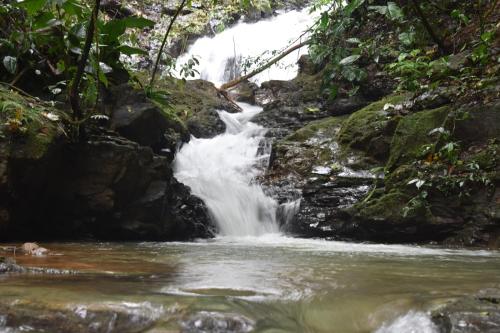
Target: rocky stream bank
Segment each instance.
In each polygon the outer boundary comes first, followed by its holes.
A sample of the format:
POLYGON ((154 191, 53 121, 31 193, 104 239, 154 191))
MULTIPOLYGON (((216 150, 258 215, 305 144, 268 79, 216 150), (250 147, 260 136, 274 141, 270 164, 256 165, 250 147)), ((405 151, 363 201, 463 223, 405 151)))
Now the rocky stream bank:
POLYGON ((0 102, 23 117, 19 128, 12 128, 10 133, 0 137, 0 199, 0 239, 5 241, 35 239, 171 240, 182 240, 212 236, 213 226, 203 202, 190 194, 189 189, 174 178, 170 164, 178 147, 192 136, 209 137, 224 131, 224 125, 217 115, 216 110, 238 111, 236 107, 221 96, 211 83, 198 80, 182 84, 176 81, 169 82, 169 90, 173 92, 172 109, 166 109, 147 99, 143 92, 125 84, 111 90, 102 109, 104 116, 93 119, 86 141, 76 144, 72 143, 62 124, 64 113, 51 105, 2 87, 0 102), (28 119, 31 112, 41 112, 36 118, 28 119), (176 113, 185 119, 177 118, 176 113))

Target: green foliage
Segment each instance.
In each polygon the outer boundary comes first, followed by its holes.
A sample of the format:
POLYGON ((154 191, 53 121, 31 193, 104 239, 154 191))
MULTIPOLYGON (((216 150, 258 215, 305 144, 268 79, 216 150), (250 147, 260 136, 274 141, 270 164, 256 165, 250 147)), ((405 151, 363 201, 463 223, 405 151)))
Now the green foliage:
POLYGON ((425 84, 424 79, 431 80, 435 86, 439 83, 436 79, 446 76, 449 72, 448 57, 442 57, 433 61, 431 56, 423 53, 421 49, 413 49, 410 53, 402 52, 398 57, 397 61, 388 65, 389 72, 391 72, 400 82, 399 88, 402 90, 414 91, 422 87, 422 84, 425 84))
MULTIPOLYGON (((91 13, 88 1, 80 0, 26 0, 7 6, 0 14, 0 21, 9 22, 8 29, 1 30, 0 35, 1 40, 0 53, 4 54, 2 61, 7 73, 0 76, 0 80, 17 82, 25 75, 29 77, 37 76, 50 87, 49 91, 55 94, 61 93, 65 87, 69 86, 69 81, 74 73, 81 54, 91 13)), ((119 59, 120 54, 144 54, 143 50, 127 45, 122 45, 120 39, 127 29, 142 28, 154 26, 154 22, 140 17, 130 17, 122 19, 113 19, 106 21, 98 17, 96 36, 88 62, 84 79, 85 83, 83 96, 87 99, 87 106, 95 104, 99 84, 108 85, 107 74, 123 67, 119 59)))
POLYGON ((359 0, 351 1, 345 6, 342 1, 333 0, 329 10, 324 11, 314 27, 313 34, 311 41, 310 52, 312 59, 315 63, 324 65, 326 69, 325 73, 325 88, 329 91, 331 98, 335 98, 338 92, 338 87, 334 82, 339 79, 343 79, 351 83, 354 90, 357 90, 357 85, 366 78, 366 72, 356 64, 362 56, 363 50, 358 46, 362 41, 355 39, 345 39, 345 33, 355 24, 354 14, 365 2, 365 0, 359 0))

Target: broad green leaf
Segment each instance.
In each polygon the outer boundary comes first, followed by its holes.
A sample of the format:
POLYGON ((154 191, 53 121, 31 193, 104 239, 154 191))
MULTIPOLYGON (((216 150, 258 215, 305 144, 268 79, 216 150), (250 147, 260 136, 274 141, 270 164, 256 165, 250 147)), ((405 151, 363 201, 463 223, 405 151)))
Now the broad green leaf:
POLYGON ((357 61, 361 56, 362 55, 356 54, 355 54, 342 59, 339 63, 339 65, 349 65, 357 61))
POLYGON ((16 73, 17 69, 17 58, 15 57, 9 56, 5 56, 3 59, 3 64, 9 73, 14 74, 16 73))
POLYGON ((86 7, 76 1, 77 0, 67 0, 63 3, 62 7, 65 12, 70 15, 72 15, 81 16, 85 8, 86 7))
POLYGON ((133 47, 126 45, 122 45, 117 48, 121 53, 129 56, 134 54, 147 55, 148 53, 144 50, 139 48, 133 47))
POLYGON ((349 2, 349 3, 345 8, 344 6, 343 13, 346 15, 344 16, 350 17, 355 10, 366 1, 364 0, 353 0, 349 2))
POLYGON ((386 6, 369 6, 368 9, 377 12, 382 15, 386 15, 388 10, 388 7, 386 6))
POLYGON ((138 17, 128 17, 121 19, 115 19, 105 24, 101 32, 103 34, 107 35, 106 38, 108 40, 114 41, 125 32, 127 28, 140 28, 140 29, 148 27, 153 27, 155 23, 152 21, 144 18, 138 17))
POLYGON ((401 9, 396 3, 392 2, 388 2, 387 5, 387 12, 389 16, 392 20, 402 20, 404 17, 403 11, 401 9))
POLYGON ((16 4, 18 6, 25 9, 29 15, 33 15, 43 8, 48 2, 48 0, 25 0, 16 4))
POLYGON ((108 87, 109 83, 105 73, 103 71, 99 71, 98 75, 99 81, 103 84, 104 84, 105 87, 108 87))
POLYGON ((415 33, 413 32, 404 32, 400 34, 399 35, 399 39, 403 45, 407 46, 411 46, 414 43, 415 39, 415 33))
POLYGON ((347 80, 351 82, 359 82, 365 79, 367 75, 365 71, 361 69, 354 66, 344 66, 341 71, 342 76, 347 80))

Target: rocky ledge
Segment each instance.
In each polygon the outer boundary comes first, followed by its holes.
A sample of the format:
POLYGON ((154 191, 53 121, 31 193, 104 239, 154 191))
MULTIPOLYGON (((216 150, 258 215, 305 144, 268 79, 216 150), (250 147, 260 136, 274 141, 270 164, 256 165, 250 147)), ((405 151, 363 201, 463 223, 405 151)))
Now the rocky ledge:
POLYGON ((390 79, 371 71, 368 75, 372 78, 369 87, 361 86, 355 95, 341 95, 331 102, 322 92, 320 74, 302 57, 301 71, 296 79, 288 82, 280 81, 267 82, 253 92, 253 98, 264 107, 264 111, 253 120, 269 128, 268 136, 273 146, 269 169, 262 181, 271 195, 275 196, 282 205, 280 220, 288 231, 302 237, 324 237, 357 241, 425 243, 438 242, 447 245, 498 247, 500 231, 499 197, 500 193, 500 170, 498 140, 500 133, 499 84, 494 85, 477 94, 474 101, 458 98, 456 89, 448 87, 417 94, 393 93, 394 87, 390 79), (440 132, 451 133, 450 140, 460 143, 459 164, 452 169, 436 157, 430 162, 422 156, 422 149, 440 144, 440 132), (435 176, 417 187, 416 182, 439 169, 452 176, 445 179, 435 176), (426 187, 429 182, 435 182, 436 190, 426 187), (300 204, 285 204, 300 198, 300 204))
MULTIPOLYGON (((4 127, 0 142, 0 237, 3 241, 33 239, 175 240, 182 240, 212 236, 214 227, 202 201, 190 194, 190 189, 174 179, 171 164, 177 149, 193 135, 200 137, 211 137, 224 131, 224 125, 217 115, 217 110, 238 111, 237 107, 222 96, 212 84, 201 80, 184 83, 177 81, 166 82, 173 97, 168 107, 150 100, 143 91, 124 84, 107 93, 106 102, 101 108, 103 115, 95 118, 88 127, 87 140, 73 144, 66 134, 63 112, 50 105, 1 88, 0 103, 7 105, 13 101, 21 113, 38 115, 33 119, 23 120, 19 128, 4 127)), ((10 121, 2 118, 2 123, 10 121)))

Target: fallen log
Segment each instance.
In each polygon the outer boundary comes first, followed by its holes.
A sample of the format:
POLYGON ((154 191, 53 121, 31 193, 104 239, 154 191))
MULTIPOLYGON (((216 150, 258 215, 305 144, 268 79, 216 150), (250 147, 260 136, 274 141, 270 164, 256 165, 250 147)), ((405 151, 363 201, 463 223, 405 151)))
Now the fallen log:
POLYGON ((267 63, 247 74, 221 85, 220 90, 226 90, 237 85, 242 82, 258 74, 267 69, 291 53, 301 48, 310 43, 310 40, 306 40, 287 49, 277 56, 268 61, 267 63))

